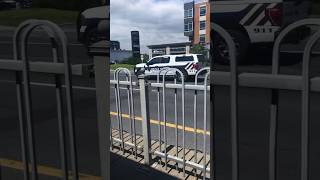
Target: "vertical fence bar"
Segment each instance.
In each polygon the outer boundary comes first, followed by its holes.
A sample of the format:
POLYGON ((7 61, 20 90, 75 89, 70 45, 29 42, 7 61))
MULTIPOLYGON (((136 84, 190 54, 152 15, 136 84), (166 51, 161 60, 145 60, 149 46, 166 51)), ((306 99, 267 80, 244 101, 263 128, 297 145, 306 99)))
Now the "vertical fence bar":
POLYGON ((142 132, 144 140, 143 139, 144 143, 143 149, 144 151, 144 164, 149 165, 151 164, 151 155, 150 151, 151 147, 150 126, 150 122, 149 105, 149 100, 148 87, 146 83, 146 77, 143 75, 141 75, 137 78, 139 79, 140 93, 141 110, 142 122, 142 132))
POLYGON ((69 55, 68 44, 66 36, 62 30, 62 29, 57 26, 58 25, 51 23, 47 23, 50 25, 56 30, 59 37, 61 41, 62 47, 62 56, 64 63, 64 77, 65 87, 66 99, 67 115, 68 119, 67 119, 69 131, 68 130, 69 136, 70 149, 71 169, 72 171, 71 176, 73 180, 78 180, 79 178, 78 164, 77 143, 76 133, 75 120, 74 112, 73 99, 72 78, 71 64, 69 60, 69 55))
POLYGON ((309 178, 309 159, 310 139, 310 72, 310 68, 311 54, 312 50, 319 40, 320 38, 320 30, 319 30, 312 36, 306 45, 303 56, 303 61, 302 74, 303 78, 302 95, 302 112, 301 133, 301 180, 308 180, 309 178))
POLYGON ((183 73, 179 70, 177 70, 177 72, 180 76, 182 80, 181 85, 182 85, 181 94, 182 108, 181 106, 182 110, 182 120, 183 132, 182 136, 183 142, 183 177, 186 177, 186 159, 185 154, 186 156, 185 149, 185 132, 186 128, 185 119, 185 83, 184 78, 185 80, 183 73))
MULTIPOLYGON (((118 82, 115 84, 114 89, 116 104, 117 119, 118 125, 118 133, 120 141, 122 138, 120 131, 121 128, 119 127, 121 126, 120 121, 121 116, 120 118, 119 106, 118 104, 119 102, 118 95, 117 91, 118 93, 118 88, 120 88, 118 82)), ((114 78, 117 82, 117 75, 116 76, 117 71, 117 69, 114 73, 114 78)), ((121 142, 120 146, 120 150, 123 147, 121 142)))
POLYGON ((230 90, 231 96, 231 128, 232 134, 231 132, 232 142, 232 169, 233 175, 232 179, 234 180, 238 180, 239 178, 239 153, 238 144, 239 140, 238 133, 238 79, 237 64, 235 56, 235 46, 229 45, 230 49, 230 56, 231 64, 230 68, 231 74, 231 92, 230 90))
MULTIPOLYGON (((162 123, 161 118, 161 102, 160 104, 161 98, 160 87, 157 87, 157 117, 159 122, 158 126, 159 136, 158 140, 159 142, 159 152, 162 152, 162 128, 161 121, 162 123)), ((157 83, 160 83, 160 76, 161 72, 165 71, 166 70, 168 69, 166 68, 162 68, 164 69, 160 69, 157 75, 157 83)), ((162 158, 163 157, 159 158, 159 162, 161 165, 162 161, 162 158)))
POLYGON ((207 150, 206 146, 207 132, 206 134, 207 130, 207 85, 208 77, 210 73, 210 70, 207 74, 206 72, 204 83, 204 113, 203 115, 204 119, 204 132, 203 141, 204 143, 203 148, 204 148, 203 152, 204 156, 203 161, 203 180, 207 179, 206 178, 206 168, 207 166, 206 159, 207 161, 206 156, 206 148, 207 150))
MULTIPOLYGON (((178 145, 179 147, 178 140, 178 110, 177 95, 177 89, 174 89, 174 98, 175 104, 174 102, 175 111, 175 115, 174 113, 175 119, 175 139, 176 151, 176 155, 174 156, 178 157, 179 151, 178 145)), ((180 164, 176 163, 176 169, 177 171, 179 167, 178 165, 180 164)), ((177 84, 177 78, 174 79, 174 84, 177 84)))
MULTIPOLYGON (((198 137, 197 139, 197 109, 198 111, 197 105, 197 101, 198 91, 196 90, 194 90, 194 107, 193 112, 194 128, 194 144, 195 148, 194 157, 194 161, 196 164, 198 160, 197 157, 198 153, 196 152, 198 151, 197 144, 198 144, 197 141, 198 137)), ((197 170, 195 170, 195 173, 197 173, 197 170)), ((197 85, 196 82, 195 85, 197 85)))
MULTIPOLYGON (((309 67, 310 55, 304 54, 303 69, 303 76, 302 97, 302 110, 301 131, 301 180, 309 180, 309 147, 310 141, 309 143, 310 131, 310 122, 310 115, 309 117, 310 111, 310 84, 309 67)), ((311 49, 309 42, 306 48, 310 48, 311 49)))
MULTIPOLYGON (((21 152, 24 169, 22 170, 24 170, 23 175, 24 173, 24 180, 30 180, 28 168, 29 169, 28 157, 27 148, 28 148, 27 141, 27 135, 25 121, 25 116, 24 111, 25 111, 23 99, 23 91, 22 78, 22 74, 21 72, 17 72, 15 73, 16 83, 16 90, 18 107, 19 123, 20 134, 20 138, 21 152)), ((19 60, 21 55, 18 50, 19 48, 19 39, 21 31, 25 28, 26 25, 19 25, 14 34, 13 41, 13 48, 14 60, 19 60)))
MULTIPOLYGON (((196 152, 198 151, 197 142, 197 109, 198 111, 197 104, 198 90, 194 90, 194 107, 193 112, 194 118, 193 116, 194 122, 194 142, 195 148, 194 157, 195 155, 194 162, 197 163, 199 163, 196 161, 198 161, 197 157, 198 153, 196 152)), ((210 69, 209 66, 198 71, 195 76, 195 85, 198 85, 198 81, 199 75, 200 74, 203 72, 205 72, 210 73, 210 69)), ((205 97, 207 93, 207 89, 205 89, 204 91, 204 95, 205 97)), ((204 87, 207 88, 207 82, 205 81, 204 87)), ((206 169, 205 167, 204 176, 205 178, 206 169)), ((204 108, 205 112, 204 112, 205 114, 207 110, 208 109, 204 108)), ((206 136, 206 127, 204 133, 206 136)), ((195 176, 197 172, 197 171, 195 168, 195 176)), ((205 107, 206 107, 206 101, 204 101, 205 105, 205 107)), ((203 119, 206 121, 206 118, 203 119)), ((206 113, 205 115, 204 117, 206 117, 206 113)), ((207 78, 207 76, 204 77, 207 78)), ((205 147, 204 149, 206 149, 205 147)), ((206 100, 206 97, 205 98, 206 100)))
POLYGON ((132 77, 130 77, 130 98, 131 104, 130 102, 131 107, 130 105, 131 111, 132 113, 130 117, 131 117, 131 121, 133 122, 133 138, 134 144, 135 148, 134 146, 135 157, 137 160, 137 153, 138 153, 137 151, 136 130, 135 118, 135 114, 134 103, 133 92, 132 77))
POLYGON ((36 149, 34 137, 34 125, 33 121, 32 104, 31 95, 30 80, 30 76, 29 72, 30 70, 29 63, 27 55, 26 40, 27 35, 31 32, 28 28, 29 31, 24 32, 21 45, 22 54, 21 59, 22 57, 23 67, 23 71, 22 71, 24 83, 23 85, 24 93, 24 101, 25 105, 27 126, 28 142, 30 160, 32 171, 31 175, 33 180, 37 180, 38 178, 37 160, 36 155, 36 149))
POLYGON ((68 173, 67 156, 66 143, 65 141, 66 137, 63 113, 64 109, 63 107, 62 88, 61 82, 60 78, 56 76, 55 78, 56 84, 56 94, 57 108, 58 118, 59 134, 60 152, 60 156, 61 166, 63 173, 63 179, 66 180, 68 179, 68 173))
MULTIPOLYGON (((232 180, 238 180, 239 178, 239 161, 238 140, 238 74, 237 69, 236 48, 235 43, 234 43, 232 38, 229 33, 220 26, 214 23, 211 23, 211 27, 212 31, 218 33, 225 41, 227 45, 229 52, 230 65, 231 81, 230 85, 231 109, 231 146, 232 168, 232 180)), ((213 169, 211 169, 211 174, 214 174, 213 169)), ((210 161, 212 162, 213 157, 210 161)))
MULTIPOLYGON (((68 171, 67 156, 66 143, 65 141, 66 137, 64 121, 64 110, 63 105, 62 86, 61 82, 60 75, 55 75, 56 93, 57 111, 58 121, 59 133, 60 153, 60 158, 62 171, 63 177, 64 180, 68 180, 68 171)), ((58 63, 58 52, 57 45, 58 45, 55 39, 51 37, 52 50, 53 58, 54 63, 58 63)))
POLYGON ((118 101, 117 107, 118 109, 117 113, 119 118, 119 128, 120 132, 119 133, 121 142, 122 152, 124 155, 125 153, 125 147, 123 131, 123 126, 122 109, 121 103, 120 88, 120 82, 119 71, 121 70, 119 70, 116 72, 117 76, 116 74, 117 81, 117 85, 116 94, 118 101))
POLYGON ((167 124, 167 120, 166 107, 166 90, 165 85, 166 73, 169 71, 166 71, 163 75, 163 80, 162 78, 163 84, 162 82, 163 86, 162 93, 163 102, 162 100, 163 106, 163 114, 164 130, 164 145, 165 159, 164 157, 165 161, 165 170, 167 170, 167 155, 168 157, 167 150, 167 126, 166 128, 167 124))
MULTIPOLYGON (((157 87, 157 117, 159 122, 158 126, 159 136, 158 141, 159 139, 159 152, 162 152, 162 147, 161 149, 162 143, 162 137, 161 137, 162 135, 161 130, 162 132, 161 127, 161 111, 160 100, 161 98, 160 89, 161 88, 157 87)), ((159 76, 158 74, 157 81, 159 84, 159 76)), ((161 159, 160 160, 161 162, 161 159)))
POLYGON ((110 180, 110 141, 111 125, 110 116, 109 97, 110 85, 109 81, 110 77, 109 70, 109 49, 106 42, 102 41, 91 46, 90 52, 94 57, 95 76, 96 96, 97 106, 98 128, 100 156, 100 162, 101 174, 102 180, 110 180))
POLYGON ((21 72, 16 72, 16 89, 18 106, 19 122, 20 136, 21 140, 20 141, 22 155, 22 159, 24 168, 23 171, 24 169, 23 175, 24 173, 24 180, 28 180, 30 179, 29 174, 29 170, 28 172, 29 167, 28 158, 27 147, 28 149, 27 140, 27 136, 24 111, 25 111, 23 99, 23 90, 22 85, 21 72))
MULTIPOLYGON (((130 90, 131 86, 129 85, 127 85, 127 90, 126 88, 127 94, 127 99, 128 97, 127 101, 128 100, 127 102, 129 114, 130 124, 130 128, 129 126, 130 132, 130 139, 132 144, 134 143, 133 136, 133 121, 132 116, 131 101, 131 95, 130 90)), ((134 147, 129 148, 131 149, 131 153, 133 156, 134 152, 134 147)), ((130 83, 130 80, 128 81, 128 78, 127 79, 128 83, 129 81, 130 83)), ((128 75, 127 75, 127 77, 130 76, 128 75)))

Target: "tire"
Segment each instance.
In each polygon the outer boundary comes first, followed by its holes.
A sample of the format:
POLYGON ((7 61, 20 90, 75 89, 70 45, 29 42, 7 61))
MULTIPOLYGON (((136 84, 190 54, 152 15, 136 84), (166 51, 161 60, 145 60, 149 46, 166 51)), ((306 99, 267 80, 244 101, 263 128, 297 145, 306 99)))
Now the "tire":
MULTIPOLYGON (((236 51, 236 56, 238 63, 243 63, 245 62, 250 43, 250 41, 246 34, 242 33, 243 32, 233 30, 229 30, 230 35, 232 36, 235 43, 237 52, 236 51)), ((214 39, 213 44, 213 60, 221 64, 230 64, 229 53, 228 47, 227 46, 224 40, 221 36, 217 35, 212 39, 214 39)))
POLYGON ((182 79, 182 78, 179 72, 176 72, 178 82, 182 82, 182 80, 184 80, 185 83, 187 81, 189 77, 187 71, 185 69, 179 68, 179 69, 182 73, 184 78, 182 79))

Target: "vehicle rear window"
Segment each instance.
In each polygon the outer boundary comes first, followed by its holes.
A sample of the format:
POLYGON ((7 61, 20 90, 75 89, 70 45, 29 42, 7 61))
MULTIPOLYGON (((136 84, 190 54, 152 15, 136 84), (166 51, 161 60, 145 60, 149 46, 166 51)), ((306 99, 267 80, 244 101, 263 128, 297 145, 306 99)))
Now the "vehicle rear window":
POLYGON ((190 61, 194 61, 194 60, 193 56, 179 56, 181 57, 176 57, 176 62, 181 62, 190 61))

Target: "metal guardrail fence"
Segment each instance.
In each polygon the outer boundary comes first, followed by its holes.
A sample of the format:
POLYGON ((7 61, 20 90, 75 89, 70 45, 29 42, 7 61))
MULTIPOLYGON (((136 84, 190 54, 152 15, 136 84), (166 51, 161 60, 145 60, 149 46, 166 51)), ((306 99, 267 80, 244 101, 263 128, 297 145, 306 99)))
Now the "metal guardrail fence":
POLYGON ((68 179, 69 174, 68 170, 66 140, 66 134, 64 122, 64 114, 63 99, 61 75, 65 77, 64 81, 66 90, 67 114, 68 130, 71 165, 71 175, 72 179, 78 179, 78 166, 76 154, 77 154, 76 142, 74 126, 73 103, 72 91, 71 82, 72 84, 71 76, 73 72, 68 58, 67 45, 67 41, 65 35, 58 26, 48 21, 38 20, 28 20, 19 25, 14 34, 13 48, 14 48, 14 60, 0 60, 0 70, 10 70, 15 71, 17 100, 18 100, 19 119, 22 154, 22 159, 24 167, 24 179, 28 180, 29 179, 38 180, 37 157, 35 150, 34 129, 30 81, 30 72, 38 72, 54 74, 55 78, 58 124, 59 122, 60 160, 64 179, 68 179), (53 63, 37 63, 29 62, 29 60, 26 46, 28 38, 32 32, 36 27, 40 27, 47 33, 51 40, 53 59, 53 63), (63 63, 60 62, 58 51, 62 54, 63 63), (58 46, 59 42, 62 45, 60 50, 58 46))
POLYGON ((186 84, 183 79, 179 84, 175 75, 173 83, 167 83, 168 72, 179 73, 183 78, 183 73, 174 68, 167 68, 160 70, 155 82, 148 81, 148 77, 142 76, 138 76, 138 82, 134 82, 131 73, 128 69, 120 68, 114 71, 114 79, 109 81, 114 88, 114 93, 115 97, 117 114, 116 119, 118 124, 116 128, 119 133, 117 137, 111 136, 112 141, 120 145, 120 150, 125 151, 125 147, 129 147, 132 153, 137 157, 138 151, 143 153, 143 157, 145 165, 151 165, 153 162, 152 156, 164 161, 164 168, 167 169, 168 160, 176 163, 176 169, 181 164, 184 178, 186 175, 185 168, 188 166, 200 171, 204 180, 206 177, 206 173, 211 173, 207 163, 210 159, 206 159, 206 150, 210 149, 206 146, 208 129, 207 124, 207 95, 210 91, 210 87, 208 81, 210 70, 209 68, 205 68, 199 71, 196 75, 194 84, 186 84), (193 156, 193 160, 186 160, 186 140, 185 133, 186 135, 185 94, 186 90, 194 92, 193 99, 193 125, 194 123, 193 139, 188 139, 188 141, 193 141, 194 147, 193 156), (168 121, 167 116, 167 104, 166 100, 170 89, 174 94, 174 138, 174 143, 169 145, 168 138, 167 125, 168 121), (157 101, 157 109, 155 109, 157 116, 157 120, 158 138, 151 139, 151 129, 150 120, 149 93, 151 89, 155 89, 157 101), (203 143, 202 151, 204 155, 202 161, 196 158, 199 152, 197 130, 198 126, 197 124, 199 120, 198 115, 199 106, 203 107, 203 143), (142 132, 138 132, 136 128, 135 109, 133 94, 134 87, 140 94, 140 105, 142 121, 142 132), (122 101, 126 101, 130 122, 129 129, 125 130, 122 116, 123 103, 122 101), (172 144, 175 149, 175 154, 168 154, 167 147, 172 144), (137 135, 142 135, 143 141, 142 147, 137 145, 137 135), (198 105, 199 92, 203 92, 203 105, 198 105), (203 85, 198 82, 200 74, 205 74, 203 85), (178 91, 181 91, 181 103, 179 108, 178 101, 178 91), (153 150, 150 146, 155 143, 159 143, 158 147, 153 150), (130 138, 125 139, 124 134, 127 130, 130 135, 130 138), (121 101, 121 90, 126 91, 124 96, 121 101), (179 142, 178 135, 180 133, 182 134, 182 142, 179 142), (183 124, 179 124, 178 120, 180 117, 183 124), (124 75, 122 81, 120 75, 124 75), (178 112, 181 112, 181 116, 178 116, 178 112), (181 133, 179 130, 178 125, 180 127, 181 133), (181 150, 182 154, 178 155, 181 150))
MULTIPOLYGON (((315 25, 320 26, 320 19, 304 19, 294 23, 285 28, 278 36, 275 42, 273 51, 272 70, 272 74, 248 73, 238 73, 237 68, 236 53, 236 48, 231 36, 221 27, 213 23, 211 25, 214 33, 218 33, 223 38, 224 38, 229 48, 230 56, 230 72, 211 71, 211 85, 216 86, 230 86, 231 108, 231 138, 232 166, 231 170, 232 176, 232 180, 239 180, 239 152, 238 148, 239 144, 238 127, 238 87, 250 87, 270 89, 271 91, 269 142, 269 180, 276 180, 277 168, 276 164, 277 156, 277 149, 278 145, 277 140, 278 126, 278 112, 279 90, 283 89, 288 90, 297 90, 302 92, 301 96, 302 100, 301 133, 301 180, 308 180, 309 178, 309 128, 309 120, 310 92, 320 92, 320 77, 310 77, 309 70, 310 60, 313 48, 320 38, 320 30, 312 35, 306 45, 303 53, 302 76, 292 75, 287 75, 279 74, 279 61, 280 45, 285 36, 293 30, 302 26, 315 25)), ((214 175, 214 168, 220 168, 214 165, 215 161, 211 158, 211 174, 214 175)), ((212 158, 215 151, 215 146, 213 146, 211 152, 211 156, 212 158)), ((215 127, 211 126, 211 132, 215 132, 215 127)), ((211 143, 214 144, 214 136, 211 143)), ((212 124, 215 120, 213 115, 212 124)), ((214 102, 212 102, 212 106, 214 106, 214 102)), ((213 175, 211 179, 215 179, 213 175)))
MULTIPOLYGON (((71 65, 69 59, 67 38, 62 30, 55 24, 51 22, 43 20, 27 20, 19 25, 14 34, 13 43, 14 55, 14 59, 0 59, 0 70, 10 71, 14 71, 17 99, 19 120, 21 152, 23 167, 23 176, 24 180, 37 180, 39 175, 38 172, 37 155, 35 150, 36 146, 34 135, 34 126, 32 106, 33 102, 31 85, 35 85, 30 80, 30 73, 35 72, 54 76, 55 81, 52 87, 55 87, 58 126, 59 136, 61 172, 62 174, 61 178, 66 180, 70 179, 79 180, 78 162, 75 129, 75 122, 73 106, 72 80, 72 76, 88 76, 89 72, 85 65, 71 65), (29 60, 27 49, 27 44, 30 34, 37 28, 41 28, 49 37, 51 44, 52 56, 53 62, 33 62, 29 60), (66 121, 68 123, 67 130, 65 125, 66 121)), ((109 134, 109 129, 107 111, 108 113, 107 104, 109 95, 108 90, 107 71, 106 73, 108 52, 107 44, 104 41, 102 46, 94 45, 89 52, 94 56, 94 63, 96 67, 96 86, 98 110, 98 125, 100 149, 101 173, 102 179, 110 179, 110 171, 109 144, 108 140, 109 134)), ((43 85, 43 83, 35 83, 38 85, 43 85)))

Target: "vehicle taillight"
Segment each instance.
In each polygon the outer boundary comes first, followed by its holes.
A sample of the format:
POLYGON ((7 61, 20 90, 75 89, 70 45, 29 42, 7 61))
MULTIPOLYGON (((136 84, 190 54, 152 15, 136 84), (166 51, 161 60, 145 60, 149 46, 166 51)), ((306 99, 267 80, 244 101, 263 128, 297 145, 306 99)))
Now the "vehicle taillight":
POLYGON ((283 16, 282 8, 281 6, 277 6, 273 8, 267 8, 265 11, 266 15, 269 19, 271 22, 273 26, 281 26, 282 24, 282 14, 283 16))
POLYGON ((199 64, 193 64, 193 69, 197 70, 201 69, 200 68, 199 64))

